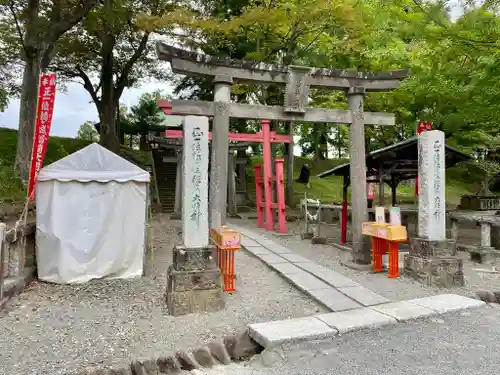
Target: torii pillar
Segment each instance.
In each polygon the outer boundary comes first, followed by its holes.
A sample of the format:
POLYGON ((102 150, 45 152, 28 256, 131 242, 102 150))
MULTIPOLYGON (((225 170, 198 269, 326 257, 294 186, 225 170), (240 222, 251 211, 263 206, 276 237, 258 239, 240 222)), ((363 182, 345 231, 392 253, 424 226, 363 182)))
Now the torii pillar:
POLYGON ((358 264, 371 264, 371 254, 369 250, 370 244, 367 237, 362 235, 361 227, 360 223, 368 220, 367 200, 366 191, 366 163, 365 142, 364 99, 365 91, 364 87, 351 87, 347 93, 349 108, 352 113, 352 121, 349 127, 350 178, 351 183, 352 227, 352 247, 353 251, 352 258, 353 263, 358 264))
POLYGON ((226 224, 227 216, 227 211, 226 207, 227 201, 228 171, 229 139, 229 105, 233 79, 228 75, 218 75, 214 77, 214 113, 213 122, 211 160, 212 161, 210 179, 209 208, 209 224, 210 228, 216 228, 226 224))

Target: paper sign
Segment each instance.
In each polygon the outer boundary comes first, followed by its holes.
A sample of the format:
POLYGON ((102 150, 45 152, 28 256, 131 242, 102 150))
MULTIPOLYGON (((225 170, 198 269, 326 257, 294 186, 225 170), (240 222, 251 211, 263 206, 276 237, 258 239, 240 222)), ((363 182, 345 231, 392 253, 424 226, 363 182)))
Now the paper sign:
POLYGON ((380 206, 377 206, 375 210, 376 222, 381 223, 385 223, 385 208, 380 206))
POLYGON ((390 208, 390 224, 392 225, 396 225, 400 226, 401 224, 401 216, 400 207, 396 207, 394 206, 390 208))
POLYGON ((376 184, 371 182, 367 183, 367 198, 368 200, 372 200, 376 198, 376 184))

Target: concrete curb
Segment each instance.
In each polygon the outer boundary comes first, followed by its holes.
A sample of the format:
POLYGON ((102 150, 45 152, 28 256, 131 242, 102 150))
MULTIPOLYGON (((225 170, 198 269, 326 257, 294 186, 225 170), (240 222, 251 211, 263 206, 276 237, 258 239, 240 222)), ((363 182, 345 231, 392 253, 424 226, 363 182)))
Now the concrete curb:
POLYGON ((174 355, 164 356, 154 359, 139 359, 132 361, 128 367, 117 368, 91 367, 71 373, 74 375, 147 375, 170 374, 177 374, 181 371, 190 371, 202 368, 210 368, 217 365, 228 365, 232 362, 236 362, 248 360, 253 356, 262 352, 264 348, 250 337, 247 331, 240 334, 228 336, 224 337, 221 341, 214 341, 192 351, 177 351, 174 355))
POLYGON ((500 293, 499 291, 493 292, 495 291, 492 291, 481 290, 476 292, 476 296, 482 301, 488 303, 500 304, 500 293))
POLYGON ((486 305, 483 301, 452 294, 444 294, 435 296, 403 301, 386 303, 354 310, 322 314, 308 317, 253 324, 249 325, 248 333, 251 337, 266 349, 273 348, 286 343, 295 343, 304 341, 331 338, 339 334, 365 329, 375 329, 387 325, 458 311, 480 307, 486 305))

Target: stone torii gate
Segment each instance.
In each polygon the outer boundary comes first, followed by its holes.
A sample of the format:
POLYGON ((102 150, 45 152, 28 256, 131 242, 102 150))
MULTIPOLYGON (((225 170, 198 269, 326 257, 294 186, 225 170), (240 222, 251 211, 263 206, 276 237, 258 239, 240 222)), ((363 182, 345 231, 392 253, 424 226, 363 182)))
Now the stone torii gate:
POLYGON ((198 54, 157 42, 157 54, 160 59, 171 63, 172 72, 189 75, 199 75, 213 77, 214 83, 214 102, 201 101, 171 100, 172 110, 169 114, 194 115, 213 117, 212 166, 210 180, 210 207, 209 218, 212 229, 226 223, 226 219, 228 147, 229 123, 230 118, 321 123, 349 124, 350 171, 352 196, 357 198, 352 200, 353 263, 371 264, 371 256, 368 244, 361 234, 361 223, 367 219, 365 146, 364 125, 395 125, 393 114, 364 112, 364 95, 368 92, 379 92, 390 91, 397 88, 399 81, 407 76, 407 70, 378 73, 367 73, 333 69, 316 68, 299 66, 282 66, 253 61, 237 60, 198 54), (285 85, 285 99, 283 107, 277 106, 253 105, 238 103, 231 103, 231 91, 233 82, 285 85), (345 91, 348 97, 349 111, 318 108, 308 108, 309 88, 319 88, 345 91))

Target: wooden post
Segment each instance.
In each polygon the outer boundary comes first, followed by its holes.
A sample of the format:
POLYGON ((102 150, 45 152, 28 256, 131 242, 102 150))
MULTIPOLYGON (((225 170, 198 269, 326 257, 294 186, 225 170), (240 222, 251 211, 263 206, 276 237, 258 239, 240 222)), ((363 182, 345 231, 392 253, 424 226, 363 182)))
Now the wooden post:
POLYGON ((343 176, 343 193, 342 204, 341 227, 341 238, 340 242, 341 244, 345 244, 347 239, 347 227, 348 211, 347 213, 348 205, 348 193, 349 179, 347 176, 343 176))
POLYGON ((284 182, 284 165, 283 167, 284 160, 280 158, 276 160, 275 164, 276 176, 276 188, 277 202, 276 209, 277 207, 278 225, 278 232, 283 234, 287 234, 286 217, 285 195, 284 182))
POLYGON ((316 228, 315 226, 315 231, 311 240, 312 244, 324 244, 328 243, 326 237, 322 237, 321 234, 322 214, 322 206, 320 201, 319 200, 318 206, 318 210, 316 215, 317 219, 316 228))
POLYGON ((264 186, 264 191, 266 226, 266 230, 270 231, 274 230, 274 221, 272 205, 273 193, 272 168, 271 142, 270 139, 270 124, 268 120, 261 120, 261 126, 263 137, 263 152, 264 186))
POLYGON ((303 237, 306 238, 309 234, 309 230, 308 213, 307 194, 308 193, 304 193, 304 208, 305 226, 305 232, 303 237))
POLYGON ((264 228, 264 209, 262 199, 262 193, 263 195, 262 188, 263 183, 262 174, 262 166, 259 164, 254 165, 256 190, 256 201, 257 219, 257 223, 259 228, 264 228))
POLYGON ((293 132, 293 124, 291 120, 288 125, 289 134, 291 138, 291 142, 285 146, 288 150, 286 159, 287 165, 286 188, 286 202, 289 207, 295 207, 294 186, 294 156, 293 149, 294 151, 293 132))
POLYGON ((397 204, 397 190, 398 182, 394 175, 392 173, 391 176, 391 200, 392 206, 396 206, 397 204))

